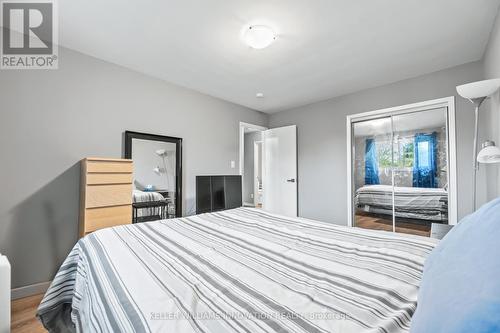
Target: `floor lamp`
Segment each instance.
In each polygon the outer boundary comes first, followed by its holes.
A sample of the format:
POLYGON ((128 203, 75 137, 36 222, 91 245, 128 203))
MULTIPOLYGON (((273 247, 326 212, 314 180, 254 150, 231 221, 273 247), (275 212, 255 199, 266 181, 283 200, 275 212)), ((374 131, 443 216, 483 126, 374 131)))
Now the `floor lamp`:
POLYGON ((493 79, 491 80, 487 80, 475 82, 459 86, 456 87, 458 94, 468 100, 475 105, 475 122, 473 148, 473 209, 476 210, 476 182, 478 166, 478 162, 486 163, 482 161, 490 161, 487 163, 497 163, 496 160, 500 163, 499 149, 495 146, 493 141, 486 141, 478 157, 477 152, 478 129, 479 115, 479 108, 485 99, 496 93, 500 88, 500 79, 493 79))
MULTIPOLYGON (((163 167, 163 173, 165 173, 167 189, 166 187, 167 192, 169 189, 170 191, 170 185, 169 181, 167 165, 166 163, 167 151, 164 149, 160 149, 155 151, 155 152, 161 159, 162 157, 163 167)), ((161 174, 162 173, 160 168, 156 167, 154 171, 161 174)))

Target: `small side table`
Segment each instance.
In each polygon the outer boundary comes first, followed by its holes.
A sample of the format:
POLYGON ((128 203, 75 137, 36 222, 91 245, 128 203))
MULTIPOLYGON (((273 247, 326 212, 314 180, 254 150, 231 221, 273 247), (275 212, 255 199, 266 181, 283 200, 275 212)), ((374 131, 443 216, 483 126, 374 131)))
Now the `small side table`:
POLYGON ((133 209, 133 219, 132 223, 146 222, 151 221, 167 219, 168 217, 168 208, 170 203, 165 200, 161 201, 153 201, 133 203, 132 205, 133 209), (143 209, 149 210, 147 209, 154 211, 154 213, 149 215, 139 216, 139 210, 145 210, 143 209))
POLYGON ((165 200, 169 202, 169 204, 166 210, 167 210, 166 214, 168 219, 177 217, 176 216, 176 201, 175 203, 176 198, 176 194, 174 191, 162 190, 161 189, 155 191, 163 196, 165 200))

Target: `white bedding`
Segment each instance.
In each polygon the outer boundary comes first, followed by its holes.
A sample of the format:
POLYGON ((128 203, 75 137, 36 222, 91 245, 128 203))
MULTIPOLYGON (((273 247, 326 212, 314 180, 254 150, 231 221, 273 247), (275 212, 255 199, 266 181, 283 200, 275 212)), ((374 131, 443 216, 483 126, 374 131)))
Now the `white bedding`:
MULTIPOLYGON (((423 195, 447 195, 447 191, 442 188, 432 188, 412 187, 408 187, 394 186, 394 190, 396 194, 400 194, 423 195)), ((392 192, 392 185, 378 185, 366 185, 360 188, 359 191, 366 192, 384 192, 382 193, 392 192)))
MULTIPOLYGON (((396 216, 403 217, 433 220, 447 220, 448 195, 447 191, 441 188, 396 187, 394 189, 394 203, 396 212, 396 216)), ((366 185, 356 190, 356 203, 357 207, 368 212, 387 214, 392 214, 392 193, 393 187, 389 185, 366 185)))
POLYGON ((147 192, 138 190, 134 190, 133 193, 133 202, 136 203, 141 202, 158 201, 162 201, 165 199, 164 198, 160 193, 156 192, 147 192))
POLYGON ((39 307, 38 313, 47 329, 84 332, 247 332, 331 332, 354 333, 383 332, 390 333, 407 332, 415 309, 424 260, 437 243, 434 239, 345 227, 298 218, 289 218, 266 213, 256 209, 240 208, 228 211, 104 229, 86 236, 77 243, 61 267, 39 307))

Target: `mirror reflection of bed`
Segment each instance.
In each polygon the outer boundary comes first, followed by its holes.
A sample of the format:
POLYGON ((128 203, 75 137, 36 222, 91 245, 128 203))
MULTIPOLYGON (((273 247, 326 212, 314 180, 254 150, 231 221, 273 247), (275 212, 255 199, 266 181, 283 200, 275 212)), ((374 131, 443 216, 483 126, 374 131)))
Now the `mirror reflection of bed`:
POLYGON ((179 154, 177 150, 180 149, 180 139, 168 137, 131 132, 126 132, 126 152, 134 162, 133 187, 133 223, 159 220, 176 217, 179 211, 179 199, 178 183, 180 180, 178 174, 180 167, 178 159, 179 154))
POLYGON ((395 115, 353 123, 354 192, 353 197, 355 226, 364 228, 399 232, 429 237, 432 223, 448 224, 448 181, 447 166, 448 160, 447 145, 447 108, 441 108, 412 113, 395 115))

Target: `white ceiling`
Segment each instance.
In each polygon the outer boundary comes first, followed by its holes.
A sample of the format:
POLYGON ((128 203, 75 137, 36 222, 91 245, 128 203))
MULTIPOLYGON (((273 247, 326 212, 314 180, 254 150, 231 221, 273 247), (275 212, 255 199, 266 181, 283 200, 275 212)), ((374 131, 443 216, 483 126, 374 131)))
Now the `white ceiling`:
POLYGON ((499 6, 500 0, 233 0, 72 0, 59 2, 60 38, 61 45, 144 73, 189 88, 264 112, 274 112, 427 73, 464 63, 481 59, 499 6), (241 30, 249 24, 267 24, 279 34, 278 40, 266 50, 252 50, 241 41, 241 30), (265 98, 255 99, 256 92, 264 92, 265 98))

